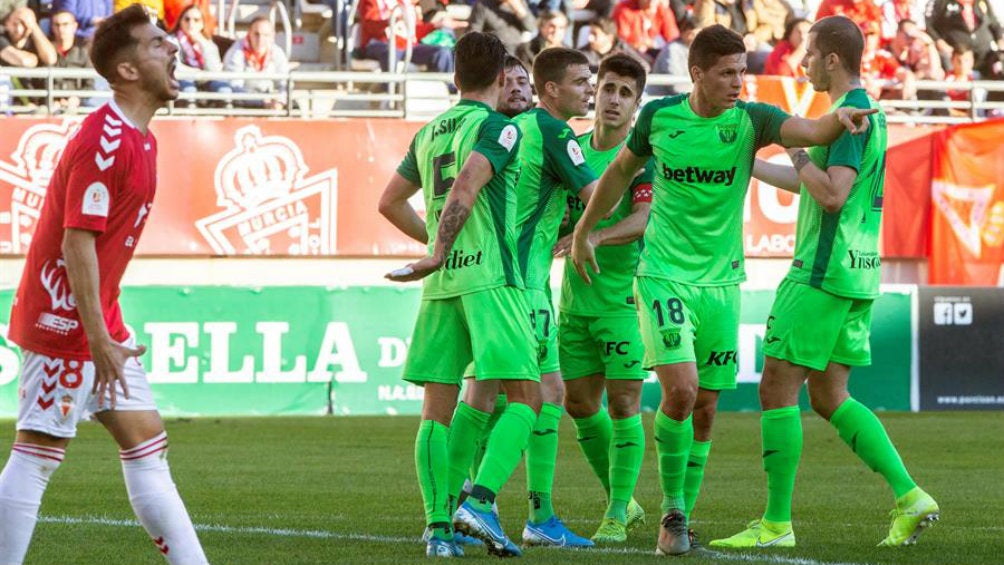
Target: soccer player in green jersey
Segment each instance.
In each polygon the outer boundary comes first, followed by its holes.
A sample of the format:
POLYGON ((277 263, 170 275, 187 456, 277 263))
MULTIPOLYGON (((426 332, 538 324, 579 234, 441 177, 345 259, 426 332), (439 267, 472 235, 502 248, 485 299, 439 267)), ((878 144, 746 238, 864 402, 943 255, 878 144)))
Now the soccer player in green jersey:
POLYGON ((508 55, 505 61, 505 82, 498 106, 496 110, 510 118, 514 118, 532 107, 532 91, 529 74, 521 61, 514 56, 508 55))
MULTIPOLYGON (((559 358, 566 389, 565 407, 575 423, 579 445, 606 492, 608 501, 606 513, 592 540, 598 543, 624 543, 629 527, 644 520, 644 512, 633 497, 645 451, 645 436, 640 414, 641 387, 648 374, 642 367, 643 349, 631 285, 641 248, 639 240, 648 221, 652 190, 652 167, 648 167, 630 181, 630 191, 589 236, 597 250, 597 261, 602 271, 589 286, 575 273, 571 261, 566 262, 559 306, 559 358), (608 409, 602 407, 603 392, 607 393, 608 409)), ((594 128, 578 138, 587 164, 596 172, 602 172, 625 143, 646 83, 646 70, 632 57, 622 53, 604 57, 599 66, 594 128)), ((569 233, 586 207, 579 198, 568 196, 569 233)), ((556 256, 566 255, 571 243, 571 232, 560 240, 554 251, 556 256)))
MULTIPOLYGON (((510 402, 494 429, 474 491, 496 494, 517 466, 540 407, 539 374, 527 312, 521 272, 517 264, 515 184, 519 165, 516 158, 521 136, 517 126, 494 110, 504 81, 505 46, 492 35, 469 32, 456 45, 455 82, 461 92, 461 101, 418 131, 407 154, 383 194, 379 210, 408 236, 429 242, 430 255, 388 275, 392 281, 424 280, 422 300, 404 372, 404 380, 425 386, 422 415, 416 443, 415 459, 430 537, 426 555, 444 557, 463 555, 453 538, 451 509, 447 491, 449 429, 465 367, 473 360, 479 379, 500 380, 510 402), (421 188, 428 211, 424 225, 407 200, 421 188)), ((489 550, 500 555, 520 555, 520 550, 503 535, 486 538, 489 550)), ((501 530, 490 506, 476 517, 501 530)))
MULTIPOLYGON (((891 528, 881 547, 913 544, 923 529, 939 518, 939 508, 935 501, 914 483, 879 419, 869 409, 849 396, 847 385, 851 367, 870 365, 869 333, 873 300, 879 296, 880 269, 879 240, 885 168, 886 118, 882 112, 870 117, 871 125, 866 135, 843 134, 832 144, 788 151, 795 168, 757 163, 757 177, 801 195, 793 264, 785 280, 780 285, 768 320, 764 344, 765 361, 760 389, 763 466, 768 478, 768 499, 764 515, 739 534, 710 544, 717 547, 795 547, 791 518, 792 495, 803 442, 798 395, 806 381, 812 408, 835 427, 838 434, 867 466, 883 476, 896 497, 891 528)), ((827 92, 835 108, 879 108, 862 87, 859 72, 864 40, 857 25, 843 16, 823 18, 810 28, 806 53, 802 65, 815 90, 827 92)))
POLYGON ((635 279, 635 294, 645 352, 643 367, 655 369, 662 388, 662 399, 655 420, 655 437, 663 495, 661 524, 657 548, 660 553, 677 555, 690 551, 687 511, 696 499, 709 447, 719 391, 736 388, 740 284, 745 279, 742 239, 742 209, 756 150, 773 142, 787 146, 821 145, 834 141, 846 128, 856 131, 867 126, 866 115, 875 111, 843 108, 816 121, 791 116, 770 105, 739 101, 746 65, 746 50, 740 35, 718 24, 702 29, 690 47, 688 64, 694 87, 692 93, 656 100, 645 105, 628 140, 606 172, 574 231, 572 254, 577 271, 589 282, 588 267, 597 272, 594 247, 587 235, 620 198, 629 182, 651 156, 655 158, 653 204, 635 279), (691 466, 701 471, 691 480, 687 472, 691 466))
MULTIPOLYGON (((559 371, 556 324, 549 289, 549 276, 553 250, 565 207, 565 193, 570 192, 586 200, 595 187, 596 177, 586 163, 574 133, 566 123, 571 117, 586 115, 593 92, 588 62, 582 53, 571 49, 554 48, 543 51, 536 59, 533 70, 539 106, 514 118, 522 133, 519 157, 521 168, 517 189, 518 215, 518 264, 526 282, 527 312, 534 328, 541 380, 541 410, 526 448, 526 462, 529 497, 529 516, 522 536, 525 544, 588 548, 593 542, 570 531, 555 514, 551 499, 558 445, 558 425, 561 417, 564 388, 559 371)), ((465 402, 459 406, 452 423, 458 434, 475 439, 490 418, 490 405, 475 406, 465 402)), ((456 466, 452 476, 459 476, 465 463, 473 458, 473 439, 451 442, 451 465, 456 466)), ((493 399, 496 391, 483 388, 494 385, 475 381, 464 398, 493 399)), ((474 488, 457 515, 466 513, 465 507, 473 501, 488 502, 474 488)), ((459 493, 458 480, 450 484, 451 494, 459 493)))

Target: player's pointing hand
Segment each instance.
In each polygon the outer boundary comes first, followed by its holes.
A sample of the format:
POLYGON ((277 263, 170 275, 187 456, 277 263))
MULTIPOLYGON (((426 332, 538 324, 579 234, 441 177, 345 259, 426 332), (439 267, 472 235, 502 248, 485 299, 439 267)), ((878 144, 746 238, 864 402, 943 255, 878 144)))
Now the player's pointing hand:
POLYGON ((851 134, 859 134, 865 132, 868 128, 870 123, 867 117, 878 112, 878 109, 873 108, 863 109, 847 107, 840 107, 835 112, 839 120, 851 134))

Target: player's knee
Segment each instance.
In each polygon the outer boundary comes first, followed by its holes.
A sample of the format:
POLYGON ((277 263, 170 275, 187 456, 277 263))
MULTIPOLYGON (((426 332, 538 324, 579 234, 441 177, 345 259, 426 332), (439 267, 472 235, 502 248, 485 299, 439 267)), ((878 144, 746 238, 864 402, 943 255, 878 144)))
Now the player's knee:
POLYGON ((633 416, 639 413, 640 409, 640 396, 630 391, 625 391, 612 394, 608 393, 608 411, 612 419, 625 419, 633 416))
POLYGON ((542 376, 540 389, 542 401, 555 404, 562 404, 566 393, 565 385, 559 373, 555 373, 542 376))
POLYGON ((573 418, 584 418, 589 417, 597 413, 601 408, 600 403, 590 398, 573 397, 572 395, 566 395, 564 403, 567 413, 573 418))
POLYGON ((812 409, 820 416, 829 421, 836 409, 846 400, 846 395, 840 394, 835 394, 825 391, 813 390, 809 388, 809 398, 812 409))

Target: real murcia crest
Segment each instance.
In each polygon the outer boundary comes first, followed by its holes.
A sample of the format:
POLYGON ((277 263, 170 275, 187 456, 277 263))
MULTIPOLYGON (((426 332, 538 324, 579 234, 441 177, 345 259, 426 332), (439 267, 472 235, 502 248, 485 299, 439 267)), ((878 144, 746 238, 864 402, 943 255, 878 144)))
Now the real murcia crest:
POLYGON ((9 161, 0 161, 0 186, 9 184, 12 188, 10 201, 0 201, 0 254, 26 254, 39 217, 48 183, 68 141, 80 127, 79 121, 64 121, 59 124, 46 123, 31 126, 22 135, 9 161))
POLYGON ((223 211, 197 221, 196 226, 216 253, 223 254, 328 255, 336 251, 336 226, 337 170, 333 168, 311 176, 300 149, 291 139, 280 136, 264 136, 258 126, 251 125, 239 129, 234 136, 235 147, 222 157, 215 171, 214 182, 218 205, 223 211))

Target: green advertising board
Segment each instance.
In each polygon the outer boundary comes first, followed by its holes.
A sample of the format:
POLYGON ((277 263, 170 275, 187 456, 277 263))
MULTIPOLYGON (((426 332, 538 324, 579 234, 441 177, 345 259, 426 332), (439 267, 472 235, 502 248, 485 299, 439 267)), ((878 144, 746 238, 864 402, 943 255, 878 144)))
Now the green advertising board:
MULTIPOLYGON (((333 288, 315 287, 150 287, 125 287, 120 300, 127 324, 147 351, 142 360, 161 412, 168 416, 225 415, 417 414, 421 407, 422 389, 399 380, 419 300, 418 288, 370 287, 333 288)), ((852 393, 867 405, 881 409, 904 410, 910 409, 911 331, 911 291, 886 292, 875 304, 872 338, 873 366, 853 372, 852 393)), ((722 395, 721 410, 758 410, 756 386, 761 368, 764 325, 774 292, 770 291, 744 291, 739 355, 739 389, 722 395)), ((0 291, 0 417, 16 417, 20 351, 5 339, 13 290, 0 291)), ((659 402, 659 387, 653 376, 644 384, 643 409, 654 410, 659 402)))

